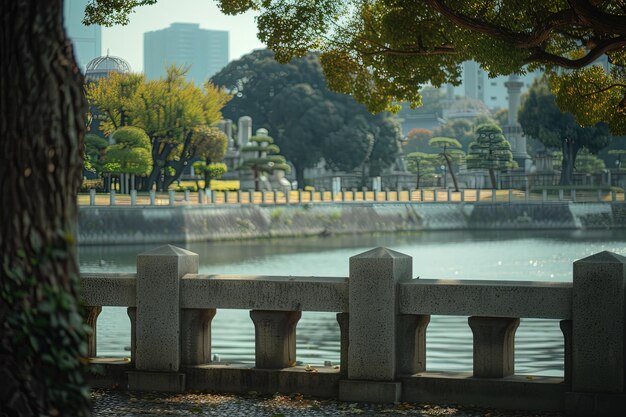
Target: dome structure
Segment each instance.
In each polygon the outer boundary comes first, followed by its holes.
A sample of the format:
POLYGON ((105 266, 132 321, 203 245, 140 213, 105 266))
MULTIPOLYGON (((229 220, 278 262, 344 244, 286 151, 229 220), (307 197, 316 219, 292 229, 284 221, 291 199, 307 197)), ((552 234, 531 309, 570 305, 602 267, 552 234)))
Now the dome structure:
POLYGON ((129 73, 131 70, 130 66, 127 61, 119 57, 111 56, 107 54, 106 56, 97 57, 89 62, 86 67, 85 76, 87 81, 94 81, 103 77, 107 77, 110 72, 129 73))

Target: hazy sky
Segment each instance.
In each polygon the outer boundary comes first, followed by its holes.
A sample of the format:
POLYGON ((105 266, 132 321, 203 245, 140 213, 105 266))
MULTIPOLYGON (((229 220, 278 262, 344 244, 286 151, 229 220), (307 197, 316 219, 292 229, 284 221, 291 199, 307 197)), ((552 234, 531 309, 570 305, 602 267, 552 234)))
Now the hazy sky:
POLYGON ((108 49, 111 56, 118 56, 128 61, 134 72, 143 72, 143 32, 166 28, 172 23, 198 23, 203 29, 229 30, 229 59, 234 60, 255 49, 265 47, 257 38, 257 31, 253 13, 235 16, 227 16, 221 13, 213 0, 159 0, 155 5, 139 7, 135 13, 130 16, 130 23, 126 26, 115 26, 108 28, 102 27, 102 53, 106 54, 108 49))

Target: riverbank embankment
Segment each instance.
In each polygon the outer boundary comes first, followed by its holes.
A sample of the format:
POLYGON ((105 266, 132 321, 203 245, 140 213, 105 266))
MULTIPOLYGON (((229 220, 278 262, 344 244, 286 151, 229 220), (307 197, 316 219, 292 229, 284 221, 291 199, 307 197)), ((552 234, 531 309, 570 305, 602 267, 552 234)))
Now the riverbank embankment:
POLYGON ((565 202, 544 204, 530 203, 482 203, 357 203, 274 205, 256 205, 154 206, 116 206, 112 207, 92 206, 81 206, 79 212, 79 245, 160 243, 167 243, 279 237, 291 237, 359 233, 378 233, 444 230, 469 230, 606 229, 626 227, 626 202, 582 203, 565 202))

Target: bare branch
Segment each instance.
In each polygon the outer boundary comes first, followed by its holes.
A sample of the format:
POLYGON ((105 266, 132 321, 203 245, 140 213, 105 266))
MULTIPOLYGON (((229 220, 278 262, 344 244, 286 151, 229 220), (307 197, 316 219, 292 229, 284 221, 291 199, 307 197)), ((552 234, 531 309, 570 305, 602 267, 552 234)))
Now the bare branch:
MULTIPOLYGON (((598 94, 616 87, 626 88, 626 84, 616 83, 606 87, 590 93, 584 94, 581 96, 586 97, 598 94)), ((598 86, 594 84, 595 85, 597 89, 598 87, 598 86)))

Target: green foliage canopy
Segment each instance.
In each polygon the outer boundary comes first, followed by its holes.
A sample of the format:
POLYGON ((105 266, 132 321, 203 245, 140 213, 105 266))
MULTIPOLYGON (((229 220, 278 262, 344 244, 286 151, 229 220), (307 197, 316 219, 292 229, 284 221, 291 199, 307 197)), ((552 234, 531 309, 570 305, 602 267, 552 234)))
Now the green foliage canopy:
POLYGON ((108 134, 123 126, 134 126, 143 129, 150 138, 152 159, 152 166, 146 186, 150 187, 158 182, 158 189, 166 189, 182 172, 185 167, 196 156, 202 141, 194 140, 195 129, 201 126, 210 126, 221 119, 221 109, 231 96, 208 82, 200 88, 185 79, 187 68, 172 66, 167 68, 165 79, 146 81, 142 75, 113 73, 109 76, 88 85, 86 91, 89 102, 100 110, 104 118, 100 126, 104 134, 108 134))
POLYGON ((560 185, 570 185, 578 153, 581 149, 586 148, 592 153, 596 153, 609 144, 608 128, 605 123, 599 123, 592 127, 581 127, 577 122, 572 114, 563 112, 556 106, 556 99, 545 80, 537 80, 531 87, 523 99, 519 113, 519 121, 525 134, 537 139, 548 148, 561 150, 563 157, 563 164, 561 172, 560 185))
MULTIPOLYGON (((350 94, 376 112, 395 107, 393 103, 408 101, 413 107, 421 104, 419 85, 431 84, 437 87, 447 83, 458 85, 461 77, 461 63, 473 59, 492 76, 502 75, 540 69, 564 80, 564 85, 554 84, 561 104, 574 114, 580 123, 590 125, 600 120, 608 121, 614 134, 623 132, 626 107, 626 78, 623 73, 626 60, 626 13, 621 0, 594 1, 494 0, 348 0, 339 2, 335 0, 302 1, 294 0, 217 0, 223 12, 236 15, 251 10, 260 12, 257 22, 260 40, 275 52, 279 61, 288 62, 294 57, 301 57, 311 50, 322 51, 321 59, 331 90, 350 94), (585 67, 605 54, 618 69, 608 74, 596 73, 591 84, 585 67), (605 103, 606 107, 593 106, 593 99, 605 103), (572 69, 570 73, 559 72, 563 68, 572 69)), ((129 14, 135 5, 150 4, 155 0, 129 2, 121 7, 116 0, 93 0, 87 11, 86 23, 126 23, 129 14)))
POLYGON ((398 141, 401 136, 398 124, 393 116, 387 112, 376 115, 370 114, 364 106, 356 102, 350 96, 329 91, 319 60, 319 55, 314 53, 292 60, 286 64, 280 64, 270 50, 258 50, 232 62, 210 80, 233 93, 235 97, 223 108, 224 117, 236 120, 242 116, 250 116, 256 125, 264 127, 271 132, 283 154, 294 166, 298 183, 302 187, 304 183, 304 169, 314 167, 323 157, 331 168, 350 172, 366 164, 371 174, 375 175, 393 162, 398 152, 398 141))
POLYGON ((470 144, 467 159, 467 165, 468 169, 485 169, 489 171, 493 189, 497 188, 495 171, 501 170, 513 167, 514 163, 512 156, 510 143, 506 140, 500 128, 494 124, 483 124, 476 129, 476 140, 470 144))

